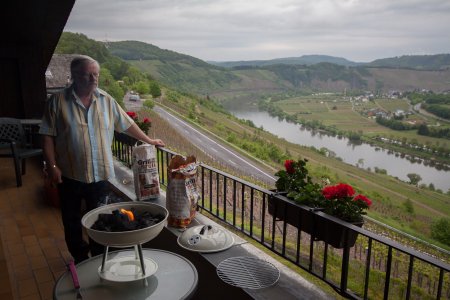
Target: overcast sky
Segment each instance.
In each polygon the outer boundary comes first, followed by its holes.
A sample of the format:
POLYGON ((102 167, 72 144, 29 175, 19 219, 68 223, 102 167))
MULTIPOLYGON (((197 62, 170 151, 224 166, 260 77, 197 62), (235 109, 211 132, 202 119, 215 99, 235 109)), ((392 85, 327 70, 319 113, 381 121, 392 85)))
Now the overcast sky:
POLYGON ((232 0, 77 0, 66 25, 65 31, 82 33, 95 40, 110 41, 137 40, 205 60, 225 61, 267 59, 286 57, 295 57, 311 54, 321 54, 342 57, 359 62, 368 62, 375 59, 405 55, 416 55, 450 53, 450 0, 232 0))

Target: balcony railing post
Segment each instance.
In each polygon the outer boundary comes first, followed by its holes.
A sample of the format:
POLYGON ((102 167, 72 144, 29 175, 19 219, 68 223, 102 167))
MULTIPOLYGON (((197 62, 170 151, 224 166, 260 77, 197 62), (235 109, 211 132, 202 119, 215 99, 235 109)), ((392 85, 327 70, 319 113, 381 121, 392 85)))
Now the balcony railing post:
POLYGON ((204 207, 205 193, 205 169, 202 165, 201 168, 201 193, 202 191, 201 198, 201 206, 204 207))
POLYGON ((388 256, 386 266, 386 275, 385 284, 384 295, 384 299, 388 299, 389 297, 390 278, 391 273, 392 255, 392 247, 389 247, 388 250, 388 256))
POLYGON ((220 184, 219 173, 216 173, 216 185, 215 183, 216 191, 216 216, 219 217, 219 206, 220 208, 219 202, 220 188, 220 184))
POLYGON ((301 240, 301 224, 302 220, 301 216, 301 212, 299 209, 298 214, 299 216, 297 226, 297 241, 296 246, 297 244, 296 251, 296 264, 299 264, 300 262, 300 258, 301 240))
POLYGON ((342 257, 341 276, 341 280, 340 289, 342 293, 346 293, 348 281, 349 263, 350 252, 350 248, 348 245, 348 228, 346 228, 344 232, 344 245, 342 257))
POLYGON ((244 231, 245 212, 245 185, 242 185, 241 196, 241 230, 244 231))
POLYGON ((223 179, 223 195, 222 199, 223 203, 223 218, 227 223, 226 207, 227 209, 227 179, 225 176, 223 179))
POLYGON ((439 299, 441 298, 442 292, 443 280, 444 274, 444 270, 441 268, 440 270, 439 279, 437 295, 437 297, 436 299, 440 300, 439 299))
POLYGON ((408 272, 408 279, 406 293, 406 299, 410 299, 412 278, 413 272, 414 261, 414 257, 412 256, 410 256, 408 272))
POLYGON ((213 205, 212 206, 213 197, 212 199, 213 187, 213 178, 212 180, 213 175, 213 171, 211 170, 210 169, 209 176, 209 209, 208 211, 212 213, 212 209, 213 205))
POLYGON ((372 240, 373 239, 369 238, 368 243, 366 258, 366 268, 365 273, 364 292, 364 299, 368 299, 368 288, 369 284, 370 266, 371 260, 372 244, 372 240))
POLYGON ((233 226, 236 226, 236 205, 237 189, 237 185, 235 180, 233 180, 233 211, 232 222, 233 226))
POLYGON ((252 187, 250 190, 250 217, 249 215, 250 222, 249 227, 250 225, 250 236, 253 237, 253 221, 254 209, 253 211, 254 205, 254 190, 252 187))
POLYGON ((264 245, 265 243, 265 224, 266 206, 266 194, 263 194, 262 202, 262 206, 261 223, 261 236, 260 243, 264 245))

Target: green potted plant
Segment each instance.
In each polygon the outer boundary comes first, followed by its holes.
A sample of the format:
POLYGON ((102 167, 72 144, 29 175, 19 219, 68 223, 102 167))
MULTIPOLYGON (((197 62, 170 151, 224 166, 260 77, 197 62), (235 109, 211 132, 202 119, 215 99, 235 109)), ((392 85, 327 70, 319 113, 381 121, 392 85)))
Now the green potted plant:
POLYGON ((309 174, 306 166, 308 159, 301 159, 297 161, 287 159, 284 164, 285 169, 279 171, 275 174, 278 178, 275 184, 276 188, 275 194, 269 197, 268 210, 270 215, 314 236, 315 240, 322 240, 336 248, 351 247, 355 244, 357 237, 357 232, 349 229, 350 225, 362 226, 364 222, 363 217, 373 201, 361 194, 356 194, 354 189, 350 185, 342 183, 323 187, 320 183, 315 182, 309 174), (333 218, 322 217, 326 213, 333 218))
MULTIPOLYGON (((327 214, 356 226, 361 227, 364 222, 363 216, 372 204, 372 201, 364 195, 356 193, 352 186, 344 183, 340 183, 338 184, 324 187, 322 191, 323 199, 322 197, 321 205, 323 208, 323 213, 327 214)), ((351 247, 355 244, 358 233, 348 229, 348 224, 343 224, 340 222, 334 222, 327 219, 323 219, 318 224, 317 231, 316 229, 318 239, 325 241, 336 248, 342 248, 346 246, 351 247)))
MULTIPOLYGON (((145 117, 142 121, 140 121, 137 113, 132 111, 127 111, 128 116, 130 116, 133 120, 144 133, 148 134, 148 132, 151 126, 151 122, 149 118, 145 117)), ((115 132, 114 135, 115 139, 120 142, 127 145, 132 146, 139 144, 139 141, 125 133, 121 133, 115 132)))
POLYGON ((364 195, 360 194, 355 195, 355 191, 349 184, 340 183, 333 186, 327 186, 323 188, 322 193, 324 197, 322 204, 325 213, 329 214, 348 222, 355 223, 359 223, 363 222, 363 216, 372 204, 372 201, 364 195))
POLYGON ((323 201, 323 196, 321 192, 322 186, 318 183, 314 182, 306 167, 308 159, 299 159, 298 161, 290 160, 286 160, 284 164, 285 169, 279 171, 275 174, 278 178, 275 184, 276 188, 275 195, 269 196, 268 207, 269 213, 279 220, 284 220, 289 224, 298 228, 310 234, 314 226, 314 218, 313 211, 320 210, 320 206, 323 201))
POLYGON ((151 122, 149 118, 148 117, 144 117, 141 122, 139 119, 139 116, 134 112, 130 111, 126 113, 134 120, 134 121, 143 132, 147 134, 151 126, 151 122))

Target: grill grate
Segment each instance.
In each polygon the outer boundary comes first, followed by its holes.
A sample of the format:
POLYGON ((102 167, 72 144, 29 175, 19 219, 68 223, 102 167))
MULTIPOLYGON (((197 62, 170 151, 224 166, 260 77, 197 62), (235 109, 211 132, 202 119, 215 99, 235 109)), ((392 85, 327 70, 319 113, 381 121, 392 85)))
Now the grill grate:
POLYGON ((233 257, 225 260, 220 263, 217 268, 217 274, 223 281, 231 285, 242 288, 255 289, 259 289, 268 287, 276 283, 280 276, 280 271, 272 264, 266 261, 257 258, 249 257, 233 257))

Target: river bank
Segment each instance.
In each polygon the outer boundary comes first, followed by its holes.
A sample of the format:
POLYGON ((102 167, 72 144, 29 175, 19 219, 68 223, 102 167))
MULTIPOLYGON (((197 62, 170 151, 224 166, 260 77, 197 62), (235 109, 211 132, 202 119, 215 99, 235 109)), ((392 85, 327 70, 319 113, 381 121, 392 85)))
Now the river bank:
POLYGON ((310 130, 303 126, 272 116, 267 111, 250 110, 246 111, 231 111, 238 118, 252 121, 256 127, 262 127, 266 130, 290 142, 305 146, 313 147, 319 150, 324 150, 329 152, 333 156, 351 165, 366 169, 375 170, 386 170, 386 173, 405 182, 409 182, 408 174, 412 173, 419 174, 422 179, 420 183, 433 186, 445 193, 450 189, 450 173, 445 168, 437 167, 433 160, 427 161, 417 159, 417 155, 398 152, 398 146, 394 144, 392 149, 384 149, 381 144, 375 143, 371 144, 365 143, 362 140, 357 143, 347 138, 325 134, 316 130, 310 130))

